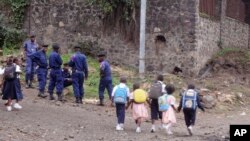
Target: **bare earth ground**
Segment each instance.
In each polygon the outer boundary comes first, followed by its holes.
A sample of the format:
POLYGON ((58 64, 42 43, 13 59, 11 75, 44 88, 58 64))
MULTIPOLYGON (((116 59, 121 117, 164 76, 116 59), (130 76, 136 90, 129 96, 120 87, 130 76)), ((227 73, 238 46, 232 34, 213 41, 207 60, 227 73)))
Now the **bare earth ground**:
POLYGON ((212 141, 216 141, 225 140, 225 136, 228 137, 229 127, 230 124, 250 124, 249 114, 250 115, 249 107, 238 108, 235 110, 223 113, 220 113, 212 111, 207 111, 203 114, 199 109, 197 116, 197 123, 194 130, 195 131, 194 136, 188 137, 182 113, 178 114, 177 117, 178 123, 173 128, 174 135, 169 136, 163 131, 158 130, 157 133, 150 133, 149 131, 151 126, 150 122, 143 123, 142 129, 142 133, 135 133, 135 125, 131 115, 131 111, 127 111, 126 116, 125 131, 117 132, 115 129, 116 120, 114 108, 109 106, 101 107, 91 104, 76 105, 69 101, 65 103, 52 102, 46 99, 41 99, 36 97, 37 91, 29 89, 27 90, 24 89, 25 97, 24 101, 20 104, 24 107, 21 111, 6 112, 4 105, 4 101, 0 101, 0 141, 62 141, 66 140, 73 141, 159 141, 163 140, 180 141, 201 141, 205 140, 212 141), (242 111, 246 113, 246 115, 241 115, 242 111))

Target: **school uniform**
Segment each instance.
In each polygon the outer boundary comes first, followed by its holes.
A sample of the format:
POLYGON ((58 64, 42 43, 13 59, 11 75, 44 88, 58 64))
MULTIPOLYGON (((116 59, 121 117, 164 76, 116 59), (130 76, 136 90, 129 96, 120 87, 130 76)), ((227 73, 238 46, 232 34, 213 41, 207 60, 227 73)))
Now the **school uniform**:
POLYGON ((63 77, 64 81, 63 80, 64 84, 63 82, 64 89, 65 88, 69 86, 72 85, 72 80, 71 76, 72 78, 70 71, 68 70, 63 69, 62 72, 63 77))
POLYGON ((19 101, 23 99, 23 95, 21 87, 20 78, 20 73, 22 72, 20 66, 15 64, 14 64, 16 68, 16 72, 17 74, 16 79, 17 77, 15 85, 16 91, 16 100, 19 101))
POLYGON ((53 96, 53 92, 56 87, 56 93, 58 96, 58 100, 62 100, 63 84, 62 69, 61 71, 62 60, 60 54, 55 51, 52 51, 49 57, 49 66, 51 70, 50 73, 50 79, 48 89, 48 91, 50 95, 50 99, 52 100, 54 99, 53 96))
MULTIPOLYGON (((118 122, 117 120, 118 125, 120 124, 124 124, 125 120, 125 109, 126 105, 125 107, 126 104, 115 103, 117 104, 115 104, 116 108, 116 112, 117 118, 118 122)), ((121 83, 119 85, 115 86, 113 90, 111 95, 112 95, 113 98, 115 95, 115 93, 118 87, 122 88, 126 88, 126 96, 128 100, 129 98, 129 88, 125 85, 127 84, 121 83)))
MULTIPOLYGON (((12 100, 17 99, 17 95, 16 91, 17 89, 16 85, 17 83, 16 72, 15 75, 13 79, 4 79, 2 92, 3 94, 2 99, 5 100, 11 99, 12 100)), ((6 67, 14 66, 13 64, 6 67)))
POLYGON ((100 101, 103 101, 104 97, 105 88, 106 89, 107 89, 109 97, 109 99, 111 99, 111 95, 113 87, 112 82, 112 78, 110 64, 105 60, 101 62, 100 65, 100 75, 101 79, 100 77, 99 90, 99 97, 100 101))
POLYGON ((184 103, 185 102, 183 102, 185 98, 184 99, 184 94, 189 90, 185 91, 184 92, 182 95, 181 99, 178 109, 179 112, 183 107, 183 110, 185 121, 187 127, 195 125, 196 117, 196 113, 197 107, 200 108, 203 112, 204 110, 204 108, 200 102, 199 94, 200 93, 196 92, 196 98, 195 98, 196 100, 194 104, 195 104, 194 107, 195 108, 185 108, 184 103))
POLYGON ((76 99, 76 103, 82 103, 82 100, 84 96, 84 88, 83 86, 84 82, 84 78, 88 78, 88 67, 87 63, 86 56, 78 51, 77 51, 71 58, 70 62, 68 63, 71 68, 72 66, 72 78, 74 95, 76 99))
MULTIPOLYGON (((150 107, 151 113, 151 119, 154 120, 162 119, 162 113, 163 112, 159 111, 158 99, 151 99, 150 107)), ((161 83, 162 87, 162 93, 166 93, 165 89, 166 85, 161 81, 158 81, 158 83, 161 83)))

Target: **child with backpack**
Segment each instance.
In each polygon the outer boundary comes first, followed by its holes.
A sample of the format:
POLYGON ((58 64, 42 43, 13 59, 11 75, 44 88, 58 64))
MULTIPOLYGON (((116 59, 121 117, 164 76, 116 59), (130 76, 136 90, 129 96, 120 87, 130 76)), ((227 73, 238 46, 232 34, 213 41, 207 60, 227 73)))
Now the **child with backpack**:
MULTIPOLYGON (((140 83, 135 83, 133 86, 133 91, 130 95, 130 100, 128 104, 126 109, 128 109, 131 103, 132 105, 132 116, 135 121, 136 125, 137 125, 136 132, 139 133, 141 132, 141 125, 144 120, 148 118, 148 112, 146 107, 146 103, 145 102, 141 103, 136 102, 135 99, 136 94, 138 94, 138 92, 143 92, 143 91, 139 91, 141 90, 140 87, 140 83)), ((147 97, 146 95, 147 95, 145 91, 144 91, 144 96, 145 94, 144 98, 148 98, 147 97)))
POLYGON ((178 109, 179 113, 182 108, 183 110, 185 121, 189 135, 193 136, 193 127, 195 123, 196 117, 196 111, 197 107, 201 109, 204 113, 205 112, 204 108, 201 104, 200 102, 199 93, 195 90, 195 86, 193 84, 189 84, 188 87, 188 89, 182 93, 182 95, 181 100, 178 109))
MULTIPOLYGON (((151 114, 152 125, 151 129, 151 133, 154 133, 156 131, 155 122, 156 120, 161 119, 162 119, 162 113, 163 112, 159 111, 158 98, 164 94, 165 92, 166 94, 165 87, 166 86, 163 81, 164 79, 163 75, 158 75, 157 78, 156 82, 153 83, 150 88, 149 93, 150 104, 151 114)), ((163 128, 163 124, 161 120, 161 127, 159 128, 163 128)))
POLYGON ((112 92, 112 104, 115 103, 116 111, 116 113, 118 121, 116 126, 116 130, 119 131, 120 131, 124 130, 125 114, 125 106, 127 102, 129 99, 129 89, 126 84, 127 81, 125 77, 121 77, 120 80, 120 84, 115 86, 112 92))
POLYGON ((12 106, 16 109, 22 109, 22 106, 18 103, 23 99, 23 95, 21 87, 20 79, 20 75, 22 71, 21 70, 20 63, 21 63, 19 59, 18 58, 14 58, 13 61, 13 63, 16 69, 16 84, 15 82, 16 88, 16 94, 17 96, 16 103, 12 106))
POLYGON ((10 57, 7 61, 7 64, 5 68, 4 69, 3 80, 4 78, 2 93, 3 91, 3 95, 2 99, 5 100, 7 100, 7 103, 5 104, 7 111, 12 111, 12 106, 11 108, 12 100, 17 99, 16 90, 16 68, 13 63, 13 61, 10 57))
MULTIPOLYGON (((172 94, 174 93, 175 89, 176 88, 172 85, 170 84, 168 85, 167 85, 165 89, 166 89, 167 94, 165 95, 163 96, 165 96, 165 100, 168 107, 166 111, 162 111, 163 113, 162 118, 162 122, 167 125, 163 127, 165 127, 166 128, 167 134, 171 135, 172 134, 173 134, 171 130, 172 125, 176 123, 176 119, 175 112, 178 110, 175 107, 175 103, 176 99, 175 98, 172 94)), ((162 109, 160 108, 159 108, 160 110, 162 109)))

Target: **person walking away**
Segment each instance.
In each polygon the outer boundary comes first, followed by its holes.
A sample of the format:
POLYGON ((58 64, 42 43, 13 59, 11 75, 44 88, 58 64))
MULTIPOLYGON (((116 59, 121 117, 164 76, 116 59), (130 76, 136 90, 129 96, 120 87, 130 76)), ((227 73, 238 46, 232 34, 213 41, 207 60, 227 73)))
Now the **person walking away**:
POLYGON ((131 104, 132 106, 131 105, 132 109, 132 116, 135 121, 136 125, 137 125, 136 132, 140 133, 141 131, 141 126, 142 122, 148 118, 148 113, 145 101, 144 103, 136 103, 134 100, 134 91, 138 90, 139 88, 140 90, 140 83, 137 83, 133 84, 133 91, 130 95, 130 100, 126 108, 127 110, 131 104))
POLYGON ((22 106, 18 103, 23 99, 23 95, 21 87, 20 78, 20 74, 22 73, 20 65, 21 65, 21 63, 19 59, 18 58, 14 58, 13 61, 13 65, 15 66, 16 70, 16 80, 15 84, 16 94, 16 103, 12 106, 16 109, 22 109, 22 106))
MULTIPOLYGON (((151 114, 152 126, 150 131, 152 132, 150 133, 154 133, 156 130, 155 124, 156 120, 161 119, 159 120, 162 120, 162 113, 163 112, 159 111, 158 101, 158 97, 164 94, 165 92, 166 94, 165 87, 167 85, 165 85, 163 81, 164 81, 164 79, 163 74, 162 76, 161 74, 157 76, 157 79, 152 85, 149 92, 150 106, 151 114)), ((161 121, 161 125, 160 128, 164 128, 163 127, 162 121, 161 121)))
POLYGON ((65 88, 69 86, 72 85, 72 77, 70 69, 69 71, 69 67, 68 63, 64 63, 63 66, 62 73, 64 81, 63 80, 64 84, 63 82, 64 89, 65 88))
POLYGON ((5 104, 7 111, 12 111, 12 106, 11 108, 12 100, 16 100, 17 99, 16 90, 16 76, 17 76, 16 72, 16 68, 13 63, 13 60, 9 58, 7 61, 7 64, 5 68, 4 69, 3 80, 4 78, 3 87, 3 94, 2 98, 3 100, 7 100, 7 103, 5 104))
POLYGON ((33 82, 35 71, 35 65, 33 61, 32 63, 32 58, 31 60, 30 55, 36 52, 38 47, 38 44, 36 42, 36 35, 32 33, 30 36, 30 40, 28 40, 24 42, 24 47, 23 45, 26 60, 26 64, 25 75, 26 88, 33 88, 32 82, 33 82))
POLYGON ((114 87, 112 94, 112 104, 115 103, 117 119, 118 121, 117 120, 116 130, 119 131, 124 130, 125 114, 125 108, 126 104, 129 99, 129 89, 126 84, 127 82, 126 78, 125 77, 121 77, 120 80, 120 84, 114 87))
POLYGON ((39 89, 38 87, 39 92, 38 93, 38 97, 46 98, 48 96, 45 93, 45 89, 47 81, 48 66, 46 53, 48 48, 48 45, 46 44, 42 44, 42 48, 38 51, 35 53, 30 55, 30 57, 34 63, 35 61, 38 66, 37 73, 37 74, 39 85, 39 89))
POLYGON ((112 84, 112 78, 110 65, 106 59, 105 60, 106 54, 103 52, 102 52, 98 54, 98 59, 100 63, 100 75, 99 92, 99 97, 100 101, 99 105, 102 106, 104 106, 104 95, 105 89, 107 89, 109 97, 109 99, 111 99, 111 95, 113 87, 112 84))
POLYGON ((79 51, 81 51, 81 47, 77 45, 77 46, 74 47, 75 51, 75 53, 71 58, 70 62, 68 63, 71 68, 72 66, 72 78, 74 95, 76 99, 75 102, 81 104, 83 103, 82 100, 84 97, 84 89, 83 85, 84 83, 84 79, 87 80, 88 76, 88 68, 86 56, 79 51))
POLYGON ((182 95, 181 100, 178 109, 179 113, 182 108, 183 110, 185 121, 189 134, 190 135, 192 136, 193 134, 193 126, 195 125, 196 117, 196 111, 197 107, 201 109, 204 113, 205 112, 204 108, 201 104, 200 101, 199 94, 195 89, 195 85, 189 83, 188 88, 182 95))
POLYGON ((167 85, 165 89, 166 89, 167 95, 166 93, 166 97, 165 99, 168 106, 168 107, 167 111, 163 111, 162 116, 162 122, 167 125, 163 127, 165 127, 166 128, 167 134, 171 135, 172 134, 173 134, 171 130, 171 127, 176 123, 176 119, 175 112, 178 110, 175 107, 175 103, 176 99, 175 98, 172 94, 174 93, 175 89, 176 88, 172 85, 170 84, 168 85, 167 85))
POLYGON ((50 71, 50 79, 48 88, 48 92, 50 96, 50 100, 54 100, 55 99, 53 95, 54 88, 56 87, 56 93, 58 97, 58 101, 63 101, 63 80, 61 67, 62 63, 62 60, 60 55, 59 52, 60 47, 58 43, 57 45, 56 43, 52 45, 53 50, 49 56, 49 66, 51 70, 50 71))

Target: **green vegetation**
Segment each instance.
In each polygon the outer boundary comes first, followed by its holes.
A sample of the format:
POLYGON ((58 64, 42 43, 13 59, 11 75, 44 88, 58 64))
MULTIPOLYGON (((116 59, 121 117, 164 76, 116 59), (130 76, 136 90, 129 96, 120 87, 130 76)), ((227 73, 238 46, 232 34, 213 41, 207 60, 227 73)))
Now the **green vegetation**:
POLYGON ((10 17, 6 17, 2 14, 0 14, 0 48, 2 48, 4 50, 8 49, 8 51, 4 51, 4 53, 11 54, 14 52, 7 52, 10 50, 17 49, 21 47, 22 45, 22 41, 23 41, 25 36, 24 35, 23 31, 21 29, 23 25, 24 22, 25 10, 28 4, 28 0, 0 0, 0 6, 2 7, 6 7, 10 9, 11 15, 10 17))
POLYGON ((9 22, 14 25, 14 28, 19 29, 21 29, 24 21, 25 12, 26 8, 28 5, 28 0, 0 0, 3 3, 8 7, 10 7, 12 14, 11 13, 12 17, 11 15, 10 20, 9 22))
POLYGON ((106 15, 107 16, 109 16, 113 14, 121 14, 120 17, 122 17, 126 20, 128 21, 132 19, 133 13, 136 8, 138 5, 138 1, 136 0, 88 0, 91 5, 93 5, 94 4, 99 6, 106 15), (121 13, 120 13, 116 11, 121 11, 121 13))
POLYGON ((217 57, 222 56, 224 56, 228 54, 241 51, 239 48, 224 48, 220 50, 216 55, 217 57))

